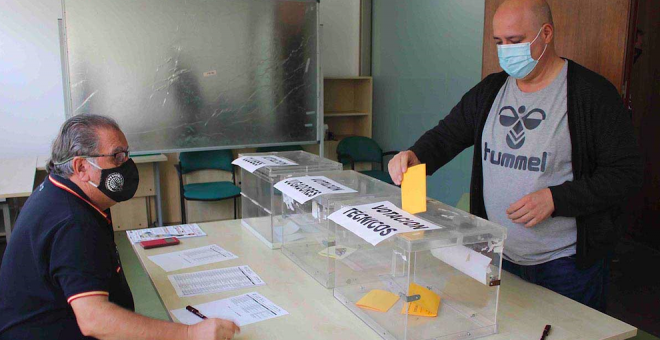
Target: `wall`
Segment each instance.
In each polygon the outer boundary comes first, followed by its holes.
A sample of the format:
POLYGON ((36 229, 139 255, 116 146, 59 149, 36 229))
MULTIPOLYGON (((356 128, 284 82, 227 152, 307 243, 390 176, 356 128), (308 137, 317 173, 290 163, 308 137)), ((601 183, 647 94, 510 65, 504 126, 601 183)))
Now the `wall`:
POLYGON ((360 0, 322 0, 320 3, 320 21, 322 25, 321 46, 321 55, 323 72, 325 77, 357 76, 359 74, 360 12, 360 0))
MULTIPOLYGON (((457 0, 409 1, 373 0, 373 12, 372 51, 374 86, 374 137, 384 150, 401 150, 409 148, 424 132, 437 124, 472 86, 480 81, 481 69, 484 5, 484 0, 457 0)), ((471 148, 462 153, 430 178, 428 182, 428 195, 454 206, 463 194, 469 192, 472 152, 471 148)))
POLYGON ((62 85, 59 39, 57 19, 61 17, 61 0, 1 0, 0 39, 0 101, 0 158, 47 154, 61 124, 64 120, 64 105, 62 85))

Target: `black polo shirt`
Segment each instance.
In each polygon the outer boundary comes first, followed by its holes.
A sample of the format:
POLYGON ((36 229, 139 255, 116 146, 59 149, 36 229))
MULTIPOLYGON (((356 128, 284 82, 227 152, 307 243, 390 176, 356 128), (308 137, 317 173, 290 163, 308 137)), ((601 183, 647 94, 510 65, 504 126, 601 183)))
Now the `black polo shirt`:
POLYGON ((109 300, 127 309, 134 310, 133 299, 124 275, 114 241, 114 235, 107 211, 102 211, 93 205, 79 187, 69 180, 51 174, 29 197, 18 217, 0 269, 0 339, 87 339, 81 334, 70 302, 78 298, 95 295, 109 296, 109 300))

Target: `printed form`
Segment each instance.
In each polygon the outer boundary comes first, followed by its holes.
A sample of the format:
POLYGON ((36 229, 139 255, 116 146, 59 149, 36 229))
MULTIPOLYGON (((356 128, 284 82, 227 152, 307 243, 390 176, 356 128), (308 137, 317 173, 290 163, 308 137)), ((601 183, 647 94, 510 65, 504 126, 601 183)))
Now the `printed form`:
POLYGON ((151 256, 147 257, 167 272, 208 264, 230 260, 238 258, 236 255, 228 251, 217 245, 210 245, 202 247, 180 251, 151 256))
MULTIPOLYGON (((253 323, 270 319, 288 314, 288 312, 278 306, 257 292, 253 292, 233 297, 193 306, 204 315, 210 318, 220 318, 232 321, 240 327, 253 323)), ((202 319, 183 308, 171 311, 172 315, 180 322, 187 325, 195 324, 202 321, 202 319)))
POLYGON ((179 297, 187 297, 205 294, 214 293, 250 287, 265 285, 265 282, 248 266, 240 266, 236 267, 224 268, 190 273, 171 275, 167 276, 175 289, 179 297))

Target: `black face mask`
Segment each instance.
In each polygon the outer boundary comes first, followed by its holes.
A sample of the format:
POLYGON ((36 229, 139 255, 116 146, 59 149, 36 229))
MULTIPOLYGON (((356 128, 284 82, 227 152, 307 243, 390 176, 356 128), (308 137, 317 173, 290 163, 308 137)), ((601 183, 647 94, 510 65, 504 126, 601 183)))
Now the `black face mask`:
POLYGON ((139 182, 139 173, 137 167, 131 158, 130 158, 118 167, 107 169, 103 169, 94 163, 90 162, 92 165, 101 170, 101 175, 100 182, 98 186, 91 181, 89 181, 90 184, 96 187, 105 195, 116 202, 122 202, 131 199, 135 194, 137 190, 139 182))

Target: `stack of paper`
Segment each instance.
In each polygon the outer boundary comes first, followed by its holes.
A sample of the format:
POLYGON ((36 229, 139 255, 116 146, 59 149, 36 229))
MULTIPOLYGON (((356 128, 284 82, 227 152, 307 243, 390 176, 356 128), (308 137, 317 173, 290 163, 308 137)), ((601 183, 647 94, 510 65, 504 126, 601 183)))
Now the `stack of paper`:
POLYGON ((399 300, 399 296, 393 293, 384 290, 374 289, 369 292, 356 303, 357 306, 364 309, 380 312, 386 312, 399 300))
POLYGON ((421 316, 436 317, 440 303, 440 297, 432 291, 426 288, 411 282, 408 292, 408 296, 420 295, 420 299, 416 301, 405 303, 401 311, 401 314, 405 314, 412 315, 421 316))
MULTIPOLYGON (((234 322, 239 326, 244 326, 253 323, 289 314, 288 312, 275 304, 260 294, 254 292, 225 299, 193 306, 197 309, 204 315, 210 318, 220 318, 230 320, 234 322)), ((202 321, 202 319, 183 308, 171 311, 178 321, 184 324, 191 325, 202 321)))

